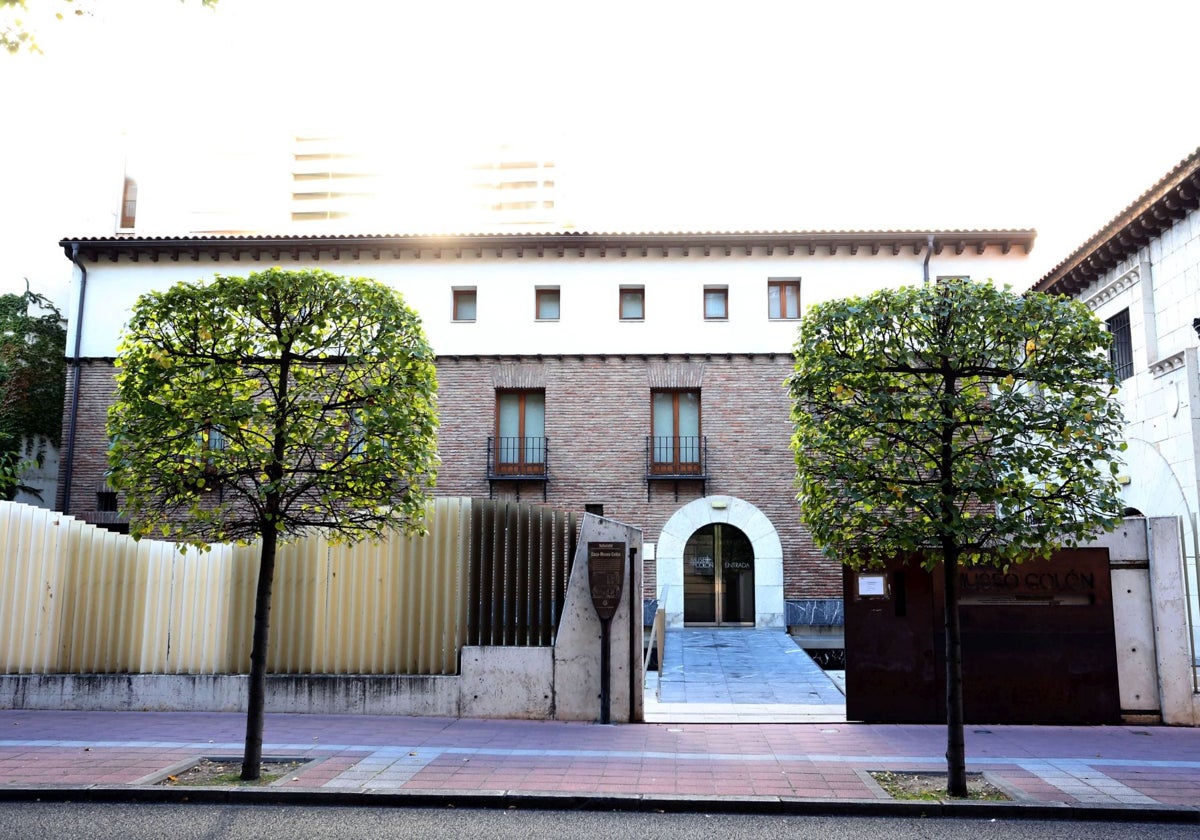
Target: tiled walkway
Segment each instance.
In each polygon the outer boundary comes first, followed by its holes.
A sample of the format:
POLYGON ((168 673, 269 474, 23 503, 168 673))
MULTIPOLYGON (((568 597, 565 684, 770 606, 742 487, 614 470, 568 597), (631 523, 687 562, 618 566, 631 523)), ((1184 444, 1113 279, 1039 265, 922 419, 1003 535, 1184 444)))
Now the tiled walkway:
POLYGON ((784 631, 737 628, 678 628, 668 629, 662 674, 648 672, 646 686, 646 720, 656 722, 796 723, 845 721, 845 699, 835 682, 784 631))
MULTIPOLYGON (((669 633, 659 702, 655 701, 656 677, 648 679, 648 723, 617 725, 532 721, 273 714, 266 717, 264 755, 303 758, 307 763, 271 785, 270 795, 337 804, 387 801, 532 803, 547 807, 583 806, 819 810, 842 806, 854 812, 941 813, 1011 816, 1079 814, 1200 821, 1200 730, 1168 727, 1095 727, 969 726, 965 734, 968 771, 985 773, 1013 799, 998 805, 959 802, 939 805, 893 802, 868 773, 874 770, 944 772, 945 728, 940 726, 846 723, 845 707, 835 683, 782 631, 688 630, 669 633)), ((242 714, 42 711, 0 711, 0 798, 145 798, 164 777, 204 757, 230 758, 242 754, 245 719, 242 714)), ((193 799, 221 793, 188 788, 178 794, 193 799)))
MULTIPOLYGON (((304 758, 309 762, 271 788, 315 801, 337 801, 340 794, 500 797, 572 796, 638 802, 711 804, 720 798, 754 808, 802 801, 891 803, 867 770, 944 770, 945 730, 938 726, 841 724, 639 724, 612 726, 582 723, 311 715, 267 715, 264 754, 304 758)), ((1139 808, 1182 807, 1200 823, 1200 730, 1159 727, 995 727, 967 729, 968 770, 985 772, 1012 796, 1016 806, 1139 808)), ((56 787, 112 799, 114 788, 145 789, 199 756, 226 757, 240 755, 244 722, 241 714, 192 713, 0 711, 0 798, 43 796, 56 787)))

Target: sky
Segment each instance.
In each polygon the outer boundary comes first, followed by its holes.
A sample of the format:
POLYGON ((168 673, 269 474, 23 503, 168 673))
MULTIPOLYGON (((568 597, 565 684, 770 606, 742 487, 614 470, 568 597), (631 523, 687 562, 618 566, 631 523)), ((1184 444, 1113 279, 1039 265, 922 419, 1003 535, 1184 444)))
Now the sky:
POLYGON ((6 199, 0 206, 0 292, 32 287, 62 302, 71 268, 55 244, 63 236, 108 235, 87 206, 99 189, 102 163, 131 136, 182 167, 194 156, 274 131, 303 131, 334 121, 341 130, 368 132, 404 157, 463 154, 483 143, 517 142, 548 150, 570 176, 572 220, 582 230, 769 230, 1035 228, 1040 232, 1030 264, 1030 283, 1053 267, 1200 144, 1194 35, 1200 28, 1200 4, 1193 0, 946 2, 659 1, 555 2, 369 2, 365 0, 222 0, 211 10, 194 0, 77 0, 90 14, 56 22, 47 15, 61 0, 30 0, 44 55, 0 56, 8 118, 0 140, 6 199))

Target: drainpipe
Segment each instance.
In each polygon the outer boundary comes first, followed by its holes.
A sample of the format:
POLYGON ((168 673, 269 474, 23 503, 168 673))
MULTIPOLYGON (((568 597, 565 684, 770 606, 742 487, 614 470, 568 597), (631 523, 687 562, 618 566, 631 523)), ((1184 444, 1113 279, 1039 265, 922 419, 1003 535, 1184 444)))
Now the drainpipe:
POLYGON ((65 469, 63 475, 64 490, 62 496, 62 513, 70 513, 70 507, 75 441, 81 382, 81 340, 83 329, 83 317, 87 280, 87 269, 79 259, 79 243, 71 243, 70 259, 79 269, 81 274, 79 296, 75 316, 75 335, 73 357, 72 388, 72 397, 68 420, 65 460, 65 469))
POLYGON ((934 238, 933 234, 929 234, 927 238, 927 248, 923 263, 923 283, 928 284, 930 278, 929 275, 929 265, 934 243, 934 238))

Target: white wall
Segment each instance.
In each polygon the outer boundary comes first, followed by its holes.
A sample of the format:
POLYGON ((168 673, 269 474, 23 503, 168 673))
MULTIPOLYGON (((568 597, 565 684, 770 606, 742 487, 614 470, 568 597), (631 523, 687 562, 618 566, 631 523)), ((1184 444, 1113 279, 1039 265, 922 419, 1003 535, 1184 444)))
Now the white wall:
POLYGON ((1200 600, 1197 593, 1197 543, 1200 539, 1197 463, 1200 459, 1200 364, 1197 357, 1198 339, 1191 320, 1200 316, 1200 211, 1194 211, 1151 242, 1136 255, 1084 289, 1079 296, 1104 321, 1128 307, 1130 318, 1134 367, 1134 375, 1123 382, 1119 396, 1127 422, 1123 475, 1129 478, 1122 491, 1126 504, 1149 516, 1179 516, 1184 522, 1193 635, 1200 650, 1200 600))
MULTIPOLYGON (((373 259, 302 261, 288 266, 318 267, 340 274, 372 277, 397 288, 421 315, 430 340, 439 355, 617 353, 791 352, 798 321, 770 321, 767 310, 767 280, 773 277, 800 277, 802 309, 822 300, 922 282, 923 255, 849 254, 803 256, 724 254, 714 249, 711 256, 655 255, 599 256, 598 252, 516 256, 511 250, 501 259, 473 254, 373 259), (537 322, 534 317, 534 289, 540 286, 559 286, 562 318, 555 322, 537 322), (619 287, 645 286, 645 321, 621 322, 618 316, 619 287), (477 289, 477 320, 473 323, 452 323, 451 289, 470 286, 477 289), (704 286, 728 286, 729 321, 704 321, 702 308, 704 286)), ((257 261, 182 257, 179 261, 88 263, 82 356, 114 356, 119 331, 137 297, 143 292, 221 274, 243 275, 269 266, 257 261)), ((1026 257, 1020 248, 1003 257, 995 248, 981 256, 944 254, 930 259, 930 276, 963 274, 1015 285, 1022 280, 1026 257)), ((71 302, 69 348, 73 348, 79 275, 76 270, 71 302)))

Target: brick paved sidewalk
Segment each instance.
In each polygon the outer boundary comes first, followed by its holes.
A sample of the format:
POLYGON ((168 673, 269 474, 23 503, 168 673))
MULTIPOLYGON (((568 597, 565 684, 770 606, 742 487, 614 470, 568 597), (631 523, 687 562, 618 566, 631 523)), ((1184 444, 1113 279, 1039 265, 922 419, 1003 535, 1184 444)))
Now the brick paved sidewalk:
MULTIPOLYGON (((576 723, 350 716, 268 715, 264 735, 264 754, 308 759, 298 771, 276 782, 271 790, 281 795, 321 792, 523 796, 546 795, 704 802, 891 802, 866 770, 944 770, 944 730, 941 726, 844 724, 640 724, 609 726, 576 723)), ((985 772, 1021 804, 1142 810, 1167 808, 1200 818, 1200 730, 1159 727, 1066 727, 974 726, 967 729, 968 770, 985 772)), ((0 711, 0 795, 61 786, 83 789, 154 785, 170 770, 201 756, 240 756, 245 720, 241 714, 200 713, 0 711)))

